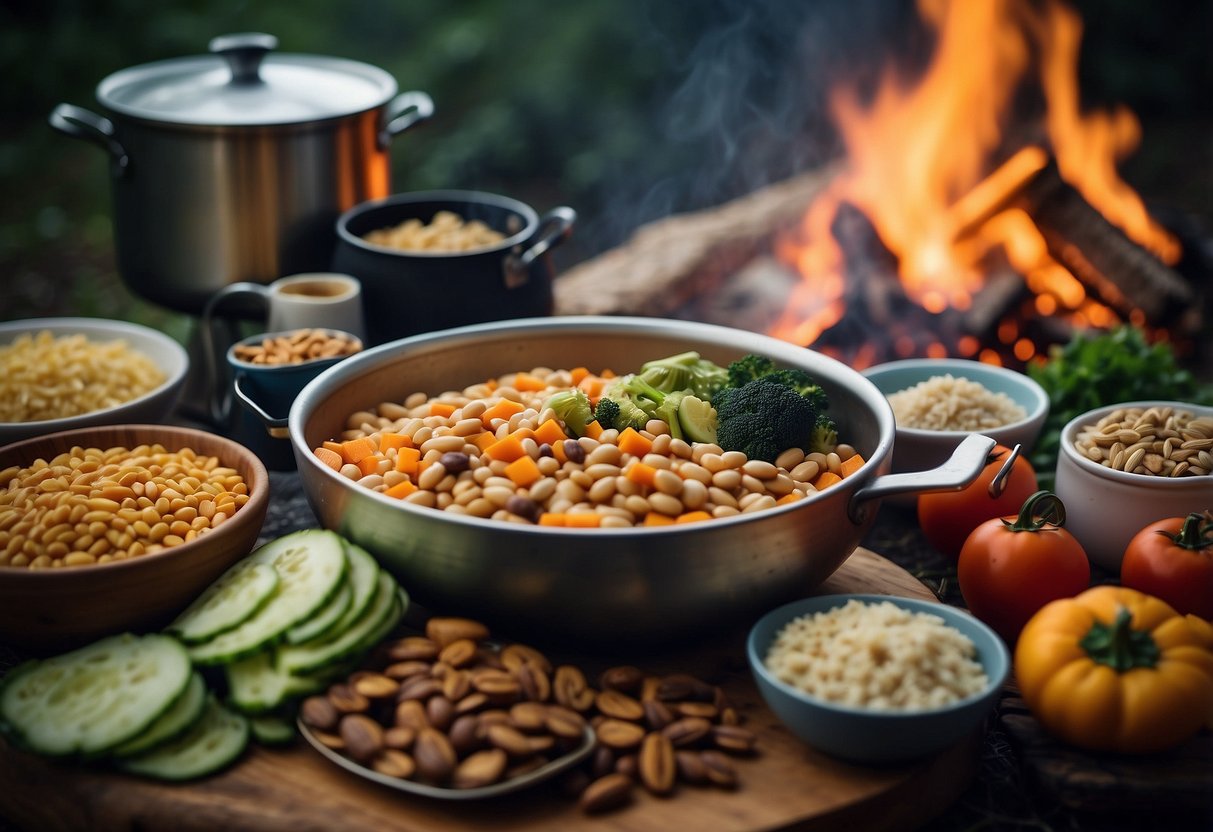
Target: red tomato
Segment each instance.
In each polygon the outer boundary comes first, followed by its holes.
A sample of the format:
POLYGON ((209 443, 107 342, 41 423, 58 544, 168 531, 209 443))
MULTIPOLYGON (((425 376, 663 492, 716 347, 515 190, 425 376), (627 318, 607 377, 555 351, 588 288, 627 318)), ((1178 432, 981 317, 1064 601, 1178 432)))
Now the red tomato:
POLYGON ((1213 619, 1213 514, 1192 513, 1186 517, 1170 518, 1153 523, 1134 536, 1126 548, 1121 567, 1121 585, 1161 598, 1182 614, 1194 614, 1206 619, 1213 619))
POLYGON ((1024 503, 1038 488, 1035 471, 1022 453, 1016 458, 1002 494, 996 499, 989 496, 988 487, 1010 453, 1009 448, 998 444, 991 452, 983 469, 974 482, 960 491, 924 493, 918 499, 918 520, 926 538, 941 553, 955 563, 966 539, 973 530, 986 520, 1016 514, 1024 503))
POLYGON ((1042 491, 1030 496, 1014 520, 992 519, 980 524, 963 544, 958 563, 958 580, 962 595, 971 612, 989 625, 1009 643, 1013 643, 1024 625, 1038 610, 1051 601, 1076 595, 1088 588, 1090 573, 1088 558, 1080 543, 1061 526, 1064 522, 1064 508, 1053 494, 1042 491))

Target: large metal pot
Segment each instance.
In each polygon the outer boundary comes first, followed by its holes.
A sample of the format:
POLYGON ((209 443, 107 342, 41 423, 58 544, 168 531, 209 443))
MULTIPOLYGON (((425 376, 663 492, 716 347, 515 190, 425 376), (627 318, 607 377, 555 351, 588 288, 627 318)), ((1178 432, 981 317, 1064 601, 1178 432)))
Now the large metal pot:
POLYGON ((278 40, 266 34, 237 34, 212 39, 209 55, 167 60, 124 69, 102 80, 96 94, 108 117, 66 103, 51 112, 50 125, 63 133, 95 142, 107 150, 111 162, 115 236, 119 271, 132 289, 151 300, 182 311, 199 312, 213 291, 236 281, 268 282, 287 274, 327 270, 333 253, 335 218, 355 204, 390 194, 390 139, 433 114, 432 100, 421 91, 398 94, 395 79, 378 67, 337 58, 273 53, 278 40))
POLYGON ((668 641, 730 624, 803 594, 834 572, 857 546, 885 495, 962 487, 978 475, 994 440, 970 435, 946 466, 923 473, 890 474, 895 420, 885 397, 860 374, 826 356, 762 335, 699 323, 639 318, 560 317, 478 325, 419 336, 386 344, 345 360, 313 380, 293 403, 287 425, 306 494, 321 523, 371 550, 417 601, 437 612, 481 617, 507 632, 532 632, 597 641, 668 641), (421 391, 436 394, 505 373, 537 366, 629 370, 650 359, 692 349, 723 365, 751 351, 768 355, 780 364, 805 369, 825 387, 842 437, 868 460, 858 473, 809 498, 763 512, 694 524, 630 529, 564 529, 503 523, 413 506, 360 487, 319 462, 311 450, 341 433, 350 414, 421 391))

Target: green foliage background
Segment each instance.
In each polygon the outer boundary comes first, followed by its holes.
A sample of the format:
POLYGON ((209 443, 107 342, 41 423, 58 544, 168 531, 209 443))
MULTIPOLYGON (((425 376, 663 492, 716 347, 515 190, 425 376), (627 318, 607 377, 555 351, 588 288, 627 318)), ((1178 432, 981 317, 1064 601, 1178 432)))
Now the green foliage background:
MULTIPOLYGON (((213 35, 239 31, 268 31, 278 36, 283 51, 343 56, 384 67, 404 89, 426 90, 437 103, 433 121, 398 138, 392 148, 394 191, 460 186, 500 192, 525 200, 540 210, 570 204, 581 214, 574 238, 556 254, 561 268, 619 243, 638 226, 661 216, 714 204, 823 162, 839 149, 823 111, 827 86, 840 76, 872 78, 893 49, 906 61, 920 60, 931 48, 910 0, 700 0, 693 2, 618 0, 609 3, 469 0, 271 0, 228 2, 221 0, 14 0, 0 10, 0 55, 5 73, 0 98, 0 319, 74 313, 145 320, 183 337, 190 322, 132 297, 114 271, 107 166, 98 148, 51 132, 45 117, 60 100, 97 109, 92 90, 109 73, 138 63, 201 53, 213 35)), ((1126 103, 1143 116, 1146 143, 1129 168, 1146 197, 1164 196, 1182 209, 1213 217, 1213 63, 1208 59, 1213 5, 1164 0, 1145 16, 1136 0, 1086 0, 1077 4, 1088 22, 1081 81, 1092 104, 1126 103)))

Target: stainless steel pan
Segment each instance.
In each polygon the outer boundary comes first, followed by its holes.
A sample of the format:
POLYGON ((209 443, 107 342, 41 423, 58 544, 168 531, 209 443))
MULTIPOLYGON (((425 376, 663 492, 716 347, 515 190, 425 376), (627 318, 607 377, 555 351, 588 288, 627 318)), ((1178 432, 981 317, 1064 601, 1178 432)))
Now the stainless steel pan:
POLYGON ((969 436, 949 463, 928 472, 890 475, 895 419, 883 395, 859 373, 828 357, 766 336, 704 324, 659 319, 578 317, 535 319, 471 326, 392 342, 343 361, 311 382, 294 402, 287 424, 306 494, 321 522, 365 547, 398 577, 414 598, 435 612, 481 617, 503 632, 536 632, 601 642, 666 642, 739 622, 811 589, 844 563, 872 522, 882 496, 962 487, 976 477, 994 440, 969 436), (694 524, 634 529, 566 529, 508 524, 413 506, 361 488, 317 461, 311 449, 340 433, 349 414, 420 391, 435 394, 506 373, 540 366, 636 369, 646 360, 692 349, 723 365, 749 352, 764 353, 783 365, 805 369, 825 387, 843 440, 855 446, 868 461, 859 472, 813 497, 764 512, 694 524))

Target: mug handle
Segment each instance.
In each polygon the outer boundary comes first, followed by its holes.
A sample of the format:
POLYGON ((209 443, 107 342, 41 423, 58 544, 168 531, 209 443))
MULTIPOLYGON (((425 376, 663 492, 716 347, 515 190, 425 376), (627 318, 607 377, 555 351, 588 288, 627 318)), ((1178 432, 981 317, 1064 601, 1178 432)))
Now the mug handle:
POLYGON ((224 363, 227 347, 216 336, 216 330, 221 322, 227 323, 220 316, 220 309, 236 298, 252 299, 268 313, 269 301, 269 290, 263 285, 250 282, 239 282, 223 287, 210 297, 203 311, 201 321, 201 336, 208 388, 212 391, 213 398, 208 402, 208 410, 211 421, 218 426, 224 426, 230 417, 232 400, 228 392, 228 385, 220 379, 220 368, 224 363))
POLYGON ((504 282, 507 289, 519 288, 529 280, 529 268, 534 261, 570 237, 578 215, 575 210, 566 206, 560 206, 552 209, 540 219, 536 235, 538 239, 531 247, 521 254, 511 254, 504 259, 503 270, 504 282))
POLYGON ((251 394, 243 388, 242 382, 245 378, 244 373, 236 374, 233 384, 235 395, 264 423, 268 433, 271 437, 279 439, 288 438, 288 417, 278 418, 270 415, 259 403, 255 401, 251 394))

